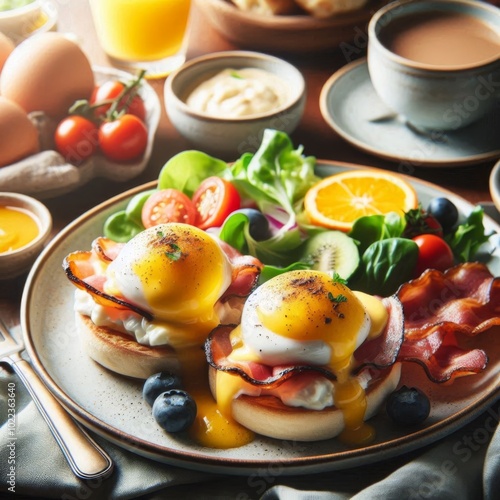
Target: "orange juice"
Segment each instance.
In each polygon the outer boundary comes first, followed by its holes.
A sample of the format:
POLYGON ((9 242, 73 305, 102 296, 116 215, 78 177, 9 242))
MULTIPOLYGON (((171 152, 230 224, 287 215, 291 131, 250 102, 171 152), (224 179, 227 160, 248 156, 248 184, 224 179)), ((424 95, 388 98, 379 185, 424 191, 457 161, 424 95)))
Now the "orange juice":
POLYGON ((157 61, 175 56, 182 50, 187 28, 191 1, 187 0, 91 0, 92 13, 98 37, 103 48, 107 55, 120 61, 138 62, 157 61))

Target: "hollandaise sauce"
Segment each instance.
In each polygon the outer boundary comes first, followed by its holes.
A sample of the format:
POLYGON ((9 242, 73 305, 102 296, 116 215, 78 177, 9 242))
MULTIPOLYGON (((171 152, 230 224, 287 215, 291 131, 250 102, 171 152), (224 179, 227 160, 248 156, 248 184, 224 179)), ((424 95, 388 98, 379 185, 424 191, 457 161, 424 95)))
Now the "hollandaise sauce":
POLYGON ((338 373, 338 382, 335 382, 335 405, 343 412, 344 422, 344 429, 338 438, 346 444, 353 446, 357 446, 369 443, 374 439, 375 433, 374 428, 364 422, 364 418, 367 406, 366 395, 358 380, 354 378, 348 378, 345 373, 338 373))
POLYGON ((216 403, 209 388, 206 359, 203 351, 198 348, 193 349, 184 349, 179 358, 182 368, 182 378, 185 389, 193 398, 197 405, 197 414, 194 422, 189 431, 190 437, 202 446, 220 449, 228 449, 242 446, 250 442, 255 438, 253 433, 232 419, 230 413, 227 412, 216 403))
POLYGON ((0 206, 0 253, 10 252, 16 250, 25 246, 35 239, 39 235, 40 231, 39 225, 35 218, 28 212, 18 207, 4 206, 0 206))

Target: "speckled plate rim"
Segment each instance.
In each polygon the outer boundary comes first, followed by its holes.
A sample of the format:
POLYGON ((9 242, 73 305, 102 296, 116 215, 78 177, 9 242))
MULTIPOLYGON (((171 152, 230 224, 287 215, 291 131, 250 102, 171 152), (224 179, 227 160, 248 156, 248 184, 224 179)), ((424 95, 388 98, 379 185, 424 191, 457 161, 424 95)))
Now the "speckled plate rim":
POLYGON ((364 66, 367 66, 367 58, 362 58, 346 65, 337 71, 326 81, 321 90, 319 101, 320 111, 323 118, 330 127, 340 136, 348 142, 361 150, 381 158, 392 161, 403 161, 419 167, 445 167, 452 168, 471 165, 483 162, 490 160, 494 160, 500 157, 500 148, 494 149, 488 152, 452 158, 435 159, 429 158, 415 158, 409 155, 404 155, 394 154, 379 147, 374 146, 350 134, 335 117, 329 105, 330 95, 335 91, 341 80, 343 78, 364 66))
MULTIPOLYGON (((49 279, 65 285, 67 280, 63 272, 56 276, 46 276, 48 264, 57 265, 61 262, 60 247, 81 233, 83 226, 94 221, 94 225, 103 221, 106 216, 123 207, 134 194, 156 186, 154 181, 114 197, 82 215, 61 231, 51 242, 37 260, 27 279, 21 305, 21 325, 27 352, 35 369, 52 392, 78 421, 107 440, 141 456, 167 464, 200 471, 238 475, 247 475, 278 466, 281 475, 315 473, 343 469, 372 463, 397 456, 425 446, 446 436, 470 422, 500 398, 500 381, 497 376, 488 375, 485 385, 481 383, 484 373, 473 378, 483 390, 467 388, 467 392, 473 393, 472 400, 466 404, 446 401, 441 403, 451 408, 447 417, 409 434, 404 433, 390 440, 379 442, 364 448, 331 452, 318 452, 317 447, 331 442, 307 443, 276 443, 297 448, 297 454, 287 458, 265 454, 264 458, 249 460, 242 447, 231 456, 220 456, 207 449, 181 450, 171 446, 164 446, 141 439, 132 434, 123 432, 111 422, 98 418, 75 398, 70 396, 52 376, 50 364, 44 363, 37 350, 37 342, 46 341, 53 332, 45 331, 42 325, 37 328, 32 319, 36 316, 33 306, 37 299, 46 301, 43 290, 39 285, 40 281, 49 279)), ((423 193, 425 197, 440 195, 446 196, 456 203, 461 212, 467 213, 473 206, 461 198, 432 184, 412 178, 408 178, 416 188, 419 196, 423 193)), ((340 162, 329 162, 319 161, 318 174, 323 176, 347 169, 358 168, 371 168, 340 162)), ((485 227, 489 230, 500 232, 500 226, 485 215, 485 227)), ((71 294, 62 304, 54 305, 55 309, 73 307, 71 294)), ((491 369, 496 374, 500 363, 500 345, 491 369)), ((495 255, 494 274, 500 275, 500 255, 495 255)), ((72 326, 64 324, 61 328, 68 329, 72 326)))

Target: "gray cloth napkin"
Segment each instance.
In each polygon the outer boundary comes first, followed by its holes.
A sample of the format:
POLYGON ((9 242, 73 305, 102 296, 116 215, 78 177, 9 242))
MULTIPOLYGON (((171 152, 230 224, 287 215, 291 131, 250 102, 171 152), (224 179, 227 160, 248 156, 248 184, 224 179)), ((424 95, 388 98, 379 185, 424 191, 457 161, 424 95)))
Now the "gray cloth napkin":
POLYGON ((97 437, 95 438, 111 455, 116 465, 113 475, 106 480, 83 482, 74 477, 48 428, 26 390, 16 376, 0 368, 0 498, 7 497, 10 491, 23 498, 56 498, 65 500, 136 499, 152 500, 184 498, 254 500, 327 500, 353 499, 364 500, 477 499, 495 500, 500 496, 500 431, 497 427, 500 413, 500 403, 496 403, 481 416, 443 440, 422 450, 384 462, 342 471, 300 476, 287 476, 273 475, 271 470, 245 477, 229 477, 200 472, 195 472, 155 462, 138 456, 97 437), (9 383, 15 390, 15 409, 16 419, 14 431, 7 421, 9 383))

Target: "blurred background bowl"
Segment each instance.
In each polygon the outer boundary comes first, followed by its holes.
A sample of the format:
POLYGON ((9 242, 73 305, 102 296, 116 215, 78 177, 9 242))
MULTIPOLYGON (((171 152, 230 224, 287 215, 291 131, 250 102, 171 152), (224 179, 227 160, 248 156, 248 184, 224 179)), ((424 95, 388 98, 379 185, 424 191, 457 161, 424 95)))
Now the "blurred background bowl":
POLYGON ((29 271, 34 262, 43 249, 50 237, 52 228, 52 218, 48 209, 39 201, 31 197, 22 194, 5 192, 0 192, 0 206, 19 208, 31 215, 36 221, 39 227, 39 233, 33 240, 21 248, 5 252, 0 252, 0 280, 15 278, 20 275, 29 271))
POLYGON ((270 55, 246 51, 226 51, 207 55, 191 60, 167 78, 165 86, 165 105, 168 116, 174 127, 198 149, 228 161, 235 160, 245 152, 254 152, 260 144, 264 130, 270 128, 281 130, 289 134, 294 130, 302 118, 306 96, 305 81, 299 70, 284 60, 270 55), (194 110, 185 103, 191 92, 203 82, 226 69, 238 70, 243 68, 255 68, 266 71, 276 76, 289 86, 288 96, 286 102, 274 110, 245 117, 225 118, 208 115, 194 110))
POLYGON ((238 9, 230 0, 195 0, 198 8, 203 12, 210 23, 223 37, 243 48, 276 52, 299 53, 307 53, 313 51, 324 51, 336 48, 343 42, 350 42, 359 39, 358 55, 366 46, 366 28, 372 14, 380 7, 385 4, 388 0, 369 0, 365 7, 351 12, 337 15, 324 19, 319 19, 309 15, 284 15, 264 16, 238 9))
POLYGON ((30 36, 43 32, 56 29, 57 19, 57 7, 55 2, 50 0, 35 0, 24 6, 2 11, 0 11, 0 31, 9 38, 17 45, 30 36))
POLYGON ((492 170, 489 179, 489 186, 492 199, 498 211, 500 212, 500 159, 495 165, 492 170))

